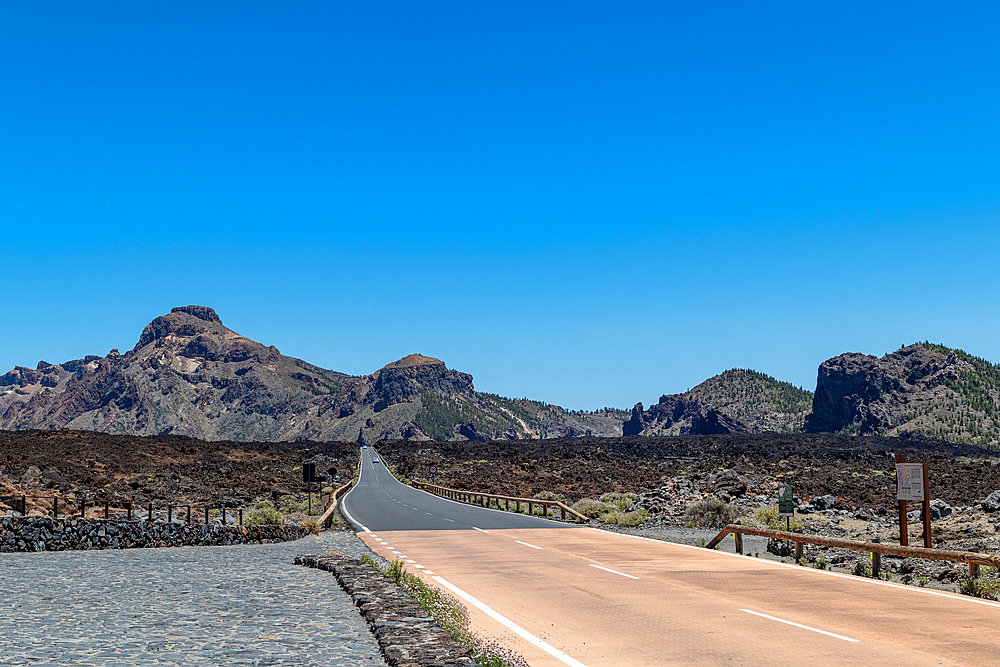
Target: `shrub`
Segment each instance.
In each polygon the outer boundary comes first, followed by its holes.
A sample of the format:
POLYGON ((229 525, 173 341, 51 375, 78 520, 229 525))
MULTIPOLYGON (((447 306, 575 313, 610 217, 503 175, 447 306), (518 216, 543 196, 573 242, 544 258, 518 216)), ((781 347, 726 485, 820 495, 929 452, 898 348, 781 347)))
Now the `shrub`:
POLYGON ((550 491, 540 491, 532 496, 533 499, 553 501, 564 501, 564 496, 555 493, 550 491))
POLYGON ((689 504, 685 510, 684 515, 688 521, 693 521, 698 527, 720 528, 734 521, 740 516, 737 508, 718 499, 705 499, 689 504))
POLYGON ((245 523, 249 525, 283 525, 287 523, 286 518, 269 500, 261 503, 257 504, 256 508, 248 514, 245 523))
POLYGON ((871 577, 872 571, 871 563, 866 560, 859 560, 853 567, 852 574, 863 577, 871 577))
POLYGON ((818 557, 813 565, 813 567, 817 569, 824 570, 828 569, 828 565, 824 556, 818 557))
POLYGON ((930 581, 929 577, 924 576, 922 576, 918 578, 918 586, 921 587, 925 587, 930 581))
POLYGON ((616 509, 615 507, 593 499, 583 499, 571 506, 574 510, 592 519, 597 518, 602 514, 616 509))
POLYGON ((759 509, 752 514, 749 520, 749 524, 762 528, 777 530, 786 530, 786 527, 790 525, 791 530, 799 530, 803 525, 801 521, 794 517, 789 517, 790 521, 786 521, 786 518, 779 515, 777 506, 767 506, 759 509))
POLYGON ((320 531, 320 524, 318 520, 314 519, 307 519, 300 524, 307 529, 311 535, 318 535, 320 531))
POLYGON ((965 578, 959 582, 958 591, 962 594, 985 599, 998 600, 998 594, 1000 594, 1000 581, 993 579, 988 579, 981 576, 976 578, 965 578))
POLYGON ((519 655, 501 646, 495 642, 483 640, 470 629, 467 609, 459 600, 450 594, 427 584, 419 577, 404 570, 402 561, 397 560, 384 567, 380 567, 371 557, 364 555, 361 559, 386 574, 410 596, 426 609, 435 622, 455 638, 461 644, 471 649, 473 659, 484 667, 529 667, 527 662, 519 655))
POLYGON ((599 497, 601 502, 612 505, 621 510, 625 510, 633 504, 637 496, 632 493, 606 493, 599 497))

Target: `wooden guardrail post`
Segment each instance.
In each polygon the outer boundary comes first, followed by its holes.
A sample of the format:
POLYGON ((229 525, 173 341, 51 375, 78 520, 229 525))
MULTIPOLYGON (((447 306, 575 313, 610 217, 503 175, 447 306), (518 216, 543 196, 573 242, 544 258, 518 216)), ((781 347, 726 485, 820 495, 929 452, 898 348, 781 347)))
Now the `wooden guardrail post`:
POLYGON ((743 544, 742 533, 738 532, 734 532, 734 536, 736 553, 743 554, 743 544))
MULTIPOLYGON (((881 571, 881 552, 871 551, 871 566, 872 572, 871 577, 878 579, 881 571)), ((876 544, 880 543, 880 537, 877 536, 873 538, 873 542, 876 544)))

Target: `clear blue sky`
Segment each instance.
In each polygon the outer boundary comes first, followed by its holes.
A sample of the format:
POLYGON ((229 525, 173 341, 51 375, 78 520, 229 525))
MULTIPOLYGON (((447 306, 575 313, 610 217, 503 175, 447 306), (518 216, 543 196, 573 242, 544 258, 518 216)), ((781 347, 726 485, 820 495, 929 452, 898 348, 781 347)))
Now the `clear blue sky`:
POLYGON ((1000 362, 1000 84, 1000 4, 983 3, 755 3, 463 2, 7 3, 0 9, 0 225, 2 252, 0 371, 133 347, 145 323, 181 304, 212 305, 228 327, 283 352, 338 371, 361 375, 412 352, 435 356, 474 376, 477 389, 584 409, 650 403, 732 367, 752 368, 812 390, 820 362, 848 350, 880 355, 925 338, 1000 362))

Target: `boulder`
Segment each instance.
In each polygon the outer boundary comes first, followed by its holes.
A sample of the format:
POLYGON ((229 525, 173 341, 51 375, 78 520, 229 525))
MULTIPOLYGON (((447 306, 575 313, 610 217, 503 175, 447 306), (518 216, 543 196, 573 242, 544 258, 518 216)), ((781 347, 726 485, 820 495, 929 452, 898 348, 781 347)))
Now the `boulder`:
POLYGON ((932 520, 937 520, 949 516, 953 511, 951 506, 938 499, 932 499, 930 502, 930 514, 932 520))
POLYGON ((983 501, 982 505, 983 511, 992 513, 995 512, 1000 511, 1000 490, 995 490, 983 501))
POLYGON ((825 495, 823 496, 815 497, 811 499, 809 504, 817 511, 832 509, 835 507, 835 497, 832 495, 825 495))

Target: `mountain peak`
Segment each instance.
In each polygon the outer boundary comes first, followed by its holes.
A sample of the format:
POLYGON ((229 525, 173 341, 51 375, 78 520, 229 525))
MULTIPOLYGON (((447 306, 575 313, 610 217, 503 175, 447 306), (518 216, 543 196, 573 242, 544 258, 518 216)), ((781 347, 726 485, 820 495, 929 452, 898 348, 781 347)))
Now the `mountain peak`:
POLYGON ((222 324, 221 319, 211 307, 192 305, 172 308, 171 313, 186 313, 192 315, 197 318, 209 322, 215 322, 222 324))
POLYGON ((384 368, 400 368, 417 366, 440 365, 444 365, 444 362, 438 359, 418 354, 411 354, 399 360, 386 365, 384 368))

